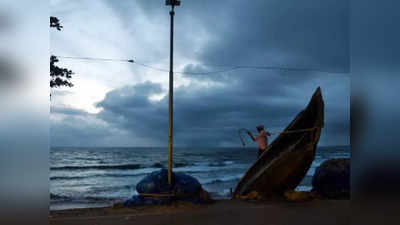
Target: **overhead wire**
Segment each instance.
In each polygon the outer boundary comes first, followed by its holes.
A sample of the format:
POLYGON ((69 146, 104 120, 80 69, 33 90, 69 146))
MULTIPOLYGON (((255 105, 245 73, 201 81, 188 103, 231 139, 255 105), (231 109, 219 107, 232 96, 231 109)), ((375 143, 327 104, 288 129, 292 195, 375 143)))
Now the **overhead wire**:
MULTIPOLYGON (((347 72, 342 72, 326 71, 318 69, 310 68, 297 68, 293 67, 273 66, 245 66, 241 65, 239 66, 217 65, 211 65, 203 64, 201 65, 212 67, 226 67, 227 69, 218 70, 205 72, 200 72, 178 71, 174 71, 174 74, 198 75, 205 75, 222 73, 229 72, 237 70, 245 69, 266 70, 294 71, 297 72, 316 72, 334 74, 347 74, 347 72)), ((70 59, 86 60, 103 61, 112 61, 127 62, 141 66, 150 69, 162 72, 169 72, 169 70, 167 69, 156 67, 136 61, 132 59, 116 59, 104 58, 82 57, 58 56, 55 57, 70 59)))
POLYGON ((62 56, 55 56, 59 58, 71 59, 86 60, 103 61, 114 61, 127 62, 134 63, 134 60, 132 59, 118 59, 102 58, 85 57, 78 57, 62 56))
MULTIPOLYGON (((289 67, 267 66, 230 66, 232 67, 226 66, 220 66, 223 67, 230 67, 228 68, 223 70, 219 70, 206 72, 197 72, 179 71, 175 71, 172 73, 177 74, 198 75, 205 75, 222 73, 243 69, 247 69, 266 70, 277 70, 284 71, 305 72, 316 72, 334 74, 347 74, 347 72, 342 72, 326 71, 318 69, 310 68, 293 68, 289 67)), ((160 71, 165 72, 169 72, 169 70, 155 67, 141 63, 140 63, 136 61, 134 63, 141 66, 160 71)))

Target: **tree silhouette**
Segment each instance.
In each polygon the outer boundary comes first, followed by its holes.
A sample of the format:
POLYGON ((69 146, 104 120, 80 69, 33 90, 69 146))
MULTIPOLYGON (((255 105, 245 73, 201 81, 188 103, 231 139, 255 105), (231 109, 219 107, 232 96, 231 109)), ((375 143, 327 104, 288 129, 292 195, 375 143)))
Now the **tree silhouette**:
POLYGON ((74 73, 70 70, 56 66, 55 63, 59 62, 58 58, 56 56, 52 55, 50 58, 50 75, 51 79, 50 82, 50 86, 51 88, 55 87, 59 87, 64 86, 71 87, 74 85, 68 80, 73 77, 71 75, 74 73))
MULTIPOLYGON (((68 80, 72 78, 72 74, 74 74, 70 69, 64 68, 59 67, 55 64, 59 62, 58 58, 56 56, 52 55, 50 57, 50 87, 53 88, 61 87, 64 86, 71 87, 74 85, 68 80)), ((50 17, 50 26, 51 28, 55 28, 60 31, 62 27, 58 18, 54 17, 50 17)))
POLYGON ((61 31, 62 26, 60 25, 59 20, 57 17, 52 17, 51 15, 50 20, 50 27, 55 27, 57 30, 61 31))

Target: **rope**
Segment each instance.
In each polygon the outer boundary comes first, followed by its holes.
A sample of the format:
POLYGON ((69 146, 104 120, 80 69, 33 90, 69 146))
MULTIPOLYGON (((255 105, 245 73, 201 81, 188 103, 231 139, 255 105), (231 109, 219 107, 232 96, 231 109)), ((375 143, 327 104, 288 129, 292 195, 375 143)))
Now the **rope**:
POLYGON ((241 131, 244 131, 248 132, 250 131, 245 128, 242 128, 238 130, 238 134, 240 139, 243 146, 244 148, 246 144, 241 135, 241 131))
POLYGON ((280 134, 293 133, 305 132, 314 130, 318 128, 319 128, 319 126, 315 126, 317 127, 302 129, 294 130, 281 132, 280 134))
POLYGON ((138 195, 145 197, 160 197, 158 198, 167 197, 174 197, 175 195, 175 193, 141 193, 138 195))
MULTIPOLYGON (((273 133, 267 132, 270 133, 272 135, 282 134, 286 134, 297 133, 313 131, 314 130, 320 128, 320 126, 316 126, 312 128, 299 129, 297 130, 282 131, 284 132, 273 133)), ((238 131, 239 137, 244 148, 246 144, 243 139, 241 135, 241 132, 244 131, 249 132, 249 130, 245 128, 240 128, 238 131)))

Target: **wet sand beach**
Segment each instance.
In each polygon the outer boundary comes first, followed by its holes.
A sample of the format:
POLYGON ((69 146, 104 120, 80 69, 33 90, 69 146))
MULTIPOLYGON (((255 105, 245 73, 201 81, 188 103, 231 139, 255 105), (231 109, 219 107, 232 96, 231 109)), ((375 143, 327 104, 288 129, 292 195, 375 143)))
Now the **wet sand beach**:
POLYGON ((166 206, 151 206, 131 208, 114 208, 110 207, 102 208, 73 209, 69 210, 50 211, 49 218, 49 223, 53 225, 120 225, 139 224, 160 225, 164 224, 177 225, 203 225, 208 224, 231 225, 256 225, 261 224, 280 225, 299 224, 316 225, 321 224, 328 225, 333 224, 337 225, 350 223, 350 200, 315 200, 307 202, 265 201, 261 202, 234 200, 219 200, 212 204, 198 205, 187 203, 177 203, 166 206))

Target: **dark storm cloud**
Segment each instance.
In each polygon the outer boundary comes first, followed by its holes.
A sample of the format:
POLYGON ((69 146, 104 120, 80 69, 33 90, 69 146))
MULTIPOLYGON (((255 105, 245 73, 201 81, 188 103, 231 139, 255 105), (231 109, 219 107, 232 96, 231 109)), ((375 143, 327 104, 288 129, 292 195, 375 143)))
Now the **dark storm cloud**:
POLYGON ((148 137, 154 138, 157 143, 162 135, 163 136, 165 132, 162 130, 167 130, 168 121, 166 117, 168 113, 167 110, 166 103, 157 104, 152 102, 147 98, 151 95, 161 93, 161 86, 157 84, 148 83, 138 84, 133 87, 127 86, 123 88, 114 90, 108 93, 103 101, 97 104, 98 107, 102 107, 103 111, 99 113, 98 117, 117 127, 128 130, 137 136, 148 137))
POLYGON ((83 110, 75 109, 67 107, 63 107, 53 106, 51 107, 50 108, 50 113, 55 114, 53 113, 57 114, 72 115, 80 115, 84 116, 89 115, 89 113, 83 110))
MULTIPOLYGON (((260 123, 265 124, 268 129, 273 129, 274 133, 281 130, 292 120, 297 113, 305 107, 314 89, 304 90, 306 98, 298 98, 290 91, 267 94, 263 93, 252 95, 241 88, 242 83, 231 83, 224 87, 217 87, 204 89, 195 85, 187 87, 176 88, 174 94, 174 118, 175 144, 182 146, 233 146, 238 143, 237 130, 243 126, 251 129, 260 123)), ((167 96, 159 101, 150 101, 147 97, 158 93, 160 86, 156 84, 146 83, 115 90, 106 96, 104 100, 97 105, 104 109, 99 114, 100 118, 116 127, 130 131, 133 136, 142 138, 149 137, 161 144, 166 144, 168 123, 168 100, 167 96), (144 87, 148 88, 147 96, 136 90, 143 90, 144 87), (142 107, 136 107, 136 102, 142 107), (129 106, 124 102, 130 102, 129 106)), ((348 122, 341 116, 334 118, 336 106, 333 106, 328 114, 331 119, 326 122, 332 133, 329 138, 335 139, 337 135, 346 137, 348 122), (332 132, 342 132, 339 135, 332 132)), ((257 86, 257 81, 251 80, 249 86, 257 86)), ((341 142, 345 141, 341 136, 341 142)))
POLYGON ((86 117, 74 114, 72 116, 69 112, 67 117, 61 121, 53 120, 50 128, 51 146, 88 146, 105 144, 104 139, 113 135, 113 131, 103 124, 99 124, 92 121, 94 119, 87 116, 86 117))
MULTIPOLYGON (((176 8, 175 33, 175 63, 182 64, 187 58, 197 62, 184 65, 183 72, 194 73, 225 70, 230 68, 220 66, 278 66, 314 69, 335 72, 347 72, 349 68, 348 16, 349 12, 348 1, 327 0, 323 1, 317 0, 291 1, 271 0, 241 1, 237 0, 223 1, 183 1, 181 6, 176 8)), ((251 129, 259 124, 263 124, 274 132, 279 132, 305 107, 316 88, 321 85, 326 107, 326 127, 321 138, 321 144, 349 144, 349 79, 345 75, 310 71, 264 70, 241 69, 227 72, 198 75, 188 74, 176 74, 176 79, 185 78, 189 83, 174 89, 174 141, 176 145, 195 146, 236 146, 240 144, 236 131, 242 127, 251 129)), ((145 82, 120 88, 110 91, 102 101, 96 105, 103 110, 95 117, 114 129, 127 132, 132 139, 149 140, 150 144, 166 146, 168 135, 168 96, 163 97, 160 101, 152 101, 148 97, 165 93, 160 83, 145 82)), ((168 47, 169 23, 168 7, 160 5, 160 1, 138 1, 134 3, 126 1, 108 1, 109 5, 117 12, 128 29, 130 20, 135 19, 133 12, 144 12, 148 20, 165 26, 165 35, 162 40, 168 47)), ((135 145, 140 145, 144 142, 136 141, 135 145)), ((159 57, 168 57, 168 52, 159 57)), ((153 54, 150 46, 145 46, 153 54)))
MULTIPOLYGON (((349 70, 349 2, 345 0, 340 1, 334 0, 321 1, 317 0, 293 1, 270 0, 244 1, 233 0, 229 1, 218 1, 207 0, 203 1, 182 1, 182 6, 176 8, 176 47, 178 52, 181 48, 194 55, 202 62, 206 64, 233 65, 277 65, 281 64, 300 67, 313 67, 325 70, 344 72, 349 70), (206 47, 198 51, 193 51, 193 47, 187 39, 187 32, 196 28, 201 29, 206 28, 208 33, 212 36, 206 47)), ((165 8, 161 8, 158 1, 140 1, 141 7, 158 18, 164 18, 165 23, 168 27, 168 15, 165 8)))
POLYGON ((115 108, 113 109, 118 110, 121 108, 125 109, 140 110, 147 107, 151 106, 151 103, 147 99, 150 95, 155 94, 159 94, 163 91, 160 85, 154 85, 149 82, 145 82, 147 83, 142 83, 135 86, 135 90, 128 87, 124 87, 120 89, 112 91, 106 94, 105 100, 96 105, 99 107, 106 108, 115 108))
POLYGON ((352 41, 351 45, 354 58, 354 64, 351 66, 356 69, 357 75, 359 71, 361 76, 371 76, 367 78, 381 77, 375 76, 378 71, 382 74, 388 74, 395 71, 397 77, 400 58, 400 45, 398 40, 400 39, 400 30, 398 29, 398 22, 400 19, 400 15, 398 12, 400 5, 400 1, 390 0, 389 1, 365 2, 354 1, 352 7, 357 8, 362 7, 363 10, 353 10, 352 13, 353 24, 352 29, 352 41))

